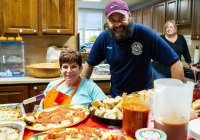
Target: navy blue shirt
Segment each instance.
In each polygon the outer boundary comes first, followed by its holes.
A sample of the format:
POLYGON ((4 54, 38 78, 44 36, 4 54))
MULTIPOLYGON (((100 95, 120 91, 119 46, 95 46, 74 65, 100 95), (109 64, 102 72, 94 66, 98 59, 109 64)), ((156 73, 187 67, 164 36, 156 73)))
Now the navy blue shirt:
POLYGON ((106 59, 110 66, 111 80, 111 86, 110 95, 113 97, 120 95, 121 96, 123 92, 127 92, 128 94, 133 92, 151 88, 152 76, 151 59, 158 61, 165 65, 170 66, 179 60, 179 58, 175 52, 169 46, 157 33, 150 28, 146 26, 134 23, 133 24, 133 29, 132 36, 124 41, 117 41, 109 36, 108 30, 103 31, 98 37, 95 42, 89 55, 86 61, 90 65, 94 66, 97 65, 106 59))

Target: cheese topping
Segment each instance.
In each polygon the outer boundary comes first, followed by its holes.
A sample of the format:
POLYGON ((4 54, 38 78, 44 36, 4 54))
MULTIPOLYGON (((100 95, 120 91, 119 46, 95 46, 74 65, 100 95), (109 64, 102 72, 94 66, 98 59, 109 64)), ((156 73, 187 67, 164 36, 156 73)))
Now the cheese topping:
POLYGON ((21 113, 19 109, 12 110, 11 108, 7 107, 0 107, 0 120, 1 120, 16 119, 21 117, 21 113))
POLYGON ((16 129, 17 128, 7 127, 0 127, 0 138, 3 140, 18 140, 19 136, 20 130, 16 129))

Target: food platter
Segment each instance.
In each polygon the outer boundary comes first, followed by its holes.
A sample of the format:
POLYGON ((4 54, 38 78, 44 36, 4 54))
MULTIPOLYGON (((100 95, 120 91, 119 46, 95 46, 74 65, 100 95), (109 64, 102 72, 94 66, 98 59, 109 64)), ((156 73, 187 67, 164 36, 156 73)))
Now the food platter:
POLYGON ((0 137, 1 135, 0 139, 2 139, 0 140, 7 139, 5 140, 10 139, 8 140, 13 139, 21 140, 23 139, 24 131, 26 125, 25 122, 21 121, 0 121, 0 137))
POLYGON ((24 108, 22 104, 14 103, 10 103, 12 104, 0 104, 0 121, 19 121, 23 120, 26 116, 24 108))
POLYGON ((28 117, 25 118, 25 122, 27 123, 26 128, 31 130, 40 131, 44 131, 53 129, 58 128, 70 127, 81 122, 87 118, 90 114, 90 111, 84 106, 82 105, 71 104, 67 105, 64 105, 56 106, 38 111, 32 118, 30 115, 30 118, 28 117))
POLYGON ((99 116, 98 116, 93 112, 90 110, 90 107, 93 105, 89 104, 88 106, 88 110, 91 112, 92 116, 93 119, 98 121, 104 124, 109 125, 118 126, 122 126, 122 119, 112 119, 99 116))
POLYGON ((97 140, 95 139, 102 140, 106 140, 110 139, 115 140, 133 140, 132 138, 120 132, 117 132, 113 130, 104 129, 100 128, 65 128, 61 129, 56 129, 48 131, 47 131, 40 133, 34 135, 27 139, 30 140, 44 140, 45 136, 47 138, 53 139, 58 138, 62 136, 65 140, 69 139, 78 140, 84 137, 84 139, 88 139, 97 140), (73 138, 71 137, 73 134, 73 138), (63 136, 64 135, 66 136, 63 136))

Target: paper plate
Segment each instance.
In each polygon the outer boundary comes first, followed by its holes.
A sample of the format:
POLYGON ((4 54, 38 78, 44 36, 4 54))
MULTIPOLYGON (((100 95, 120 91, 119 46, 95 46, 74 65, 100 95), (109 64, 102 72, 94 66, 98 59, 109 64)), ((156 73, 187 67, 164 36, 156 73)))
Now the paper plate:
MULTIPOLYGON (((66 120, 65 122, 61 121, 61 123, 52 123, 46 124, 49 126, 44 126, 38 123, 34 123, 33 125, 28 125, 28 124, 27 122, 26 128, 31 130, 40 131, 50 130, 52 129, 59 128, 70 127, 81 122, 87 118, 90 114, 90 111, 85 106, 81 105, 70 104, 68 105, 64 105, 56 106, 49 108, 41 110, 37 112, 36 112, 35 116, 37 116, 39 113, 47 111, 46 112, 52 111, 52 109, 57 108, 55 109, 63 107, 66 108, 77 108, 77 112, 78 111, 83 112, 78 109, 79 108, 80 108, 84 109, 85 113, 83 117, 82 118, 78 120, 76 116, 75 117, 74 112, 72 113, 68 113, 64 116, 65 118, 73 118, 73 120, 74 122, 69 124, 70 121, 67 121, 67 119, 66 120)), ((60 114, 56 113, 51 113, 49 114, 53 116, 52 119, 60 116, 58 115, 60 114), (52 115, 54 114, 54 116, 52 115)), ((62 119, 63 117, 59 117, 62 119)), ((63 114, 61 113, 60 113, 61 115, 63 114)), ((44 118, 47 119, 49 118, 44 118)))
POLYGON ((191 137, 197 140, 199 140, 200 138, 200 119, 193 119, 195 120, 191 120, 189 123, 189 131, 188 132, 191 137))
MULTIPOLYGON (((100 139, 98 138, 103 137, 104 139, 121 140, 133 140, 132 138, 120 132, 117 132, 113 130, 104 129, 100 128, 66 128, 62 129, 58 129, 47 131, 40 133, 34 135, 27 139, 28 140, 43 140, 43 138, 47 136, 51 136, 52 139, 57 138, 63 133, 65 132, 69 132, 65 139, 69 139, 72 138, 68 135, 73 134, 76 136, 73 136, 79 138, 83 137, 91 136, 93 140, 100 139), (87 134, 89 133, 92 133, 92 135, 87 134), (75 132, 77 133, 72 133, 75 132)), ((89 137, 87 138, 90 139, 89 137)))

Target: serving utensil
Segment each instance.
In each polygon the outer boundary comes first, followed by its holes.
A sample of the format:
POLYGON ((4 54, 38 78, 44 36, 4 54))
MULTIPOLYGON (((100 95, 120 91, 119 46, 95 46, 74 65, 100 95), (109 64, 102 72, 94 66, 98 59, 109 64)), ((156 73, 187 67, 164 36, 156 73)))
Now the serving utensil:
POLYGON ((46 97, 45 96, 44 94, 40 94, 38 95, 25 100, 23 100, 23 102, 15 104, 16 105, 11 106, 11 109, 14 109, 18 106, 22 104, 23 105, 31 103, 42 99, 46 97))

